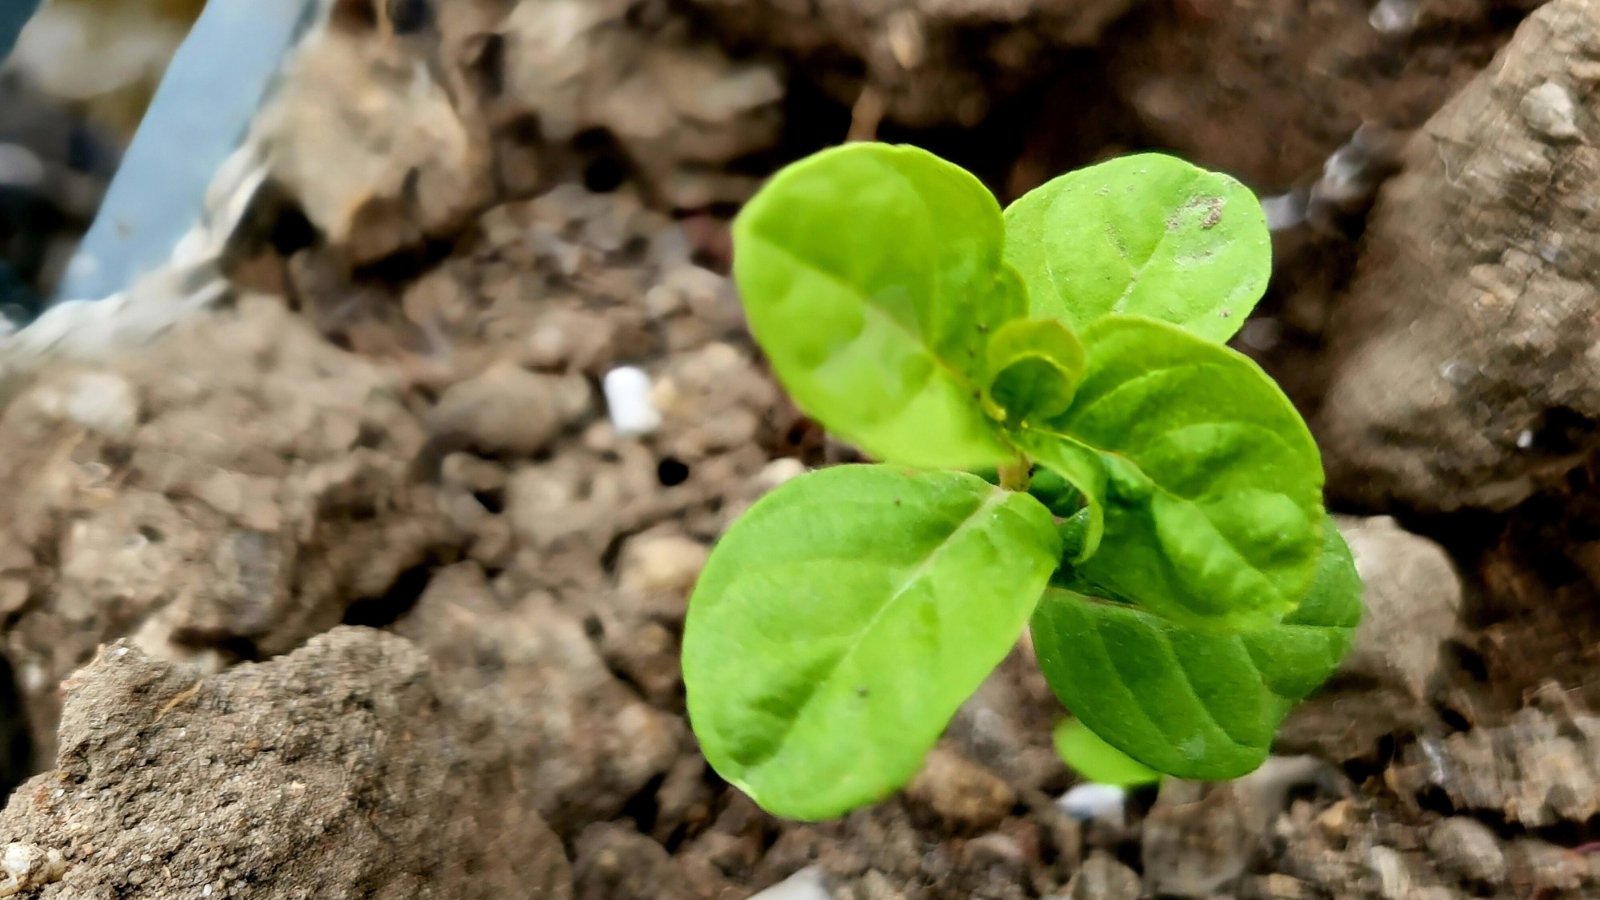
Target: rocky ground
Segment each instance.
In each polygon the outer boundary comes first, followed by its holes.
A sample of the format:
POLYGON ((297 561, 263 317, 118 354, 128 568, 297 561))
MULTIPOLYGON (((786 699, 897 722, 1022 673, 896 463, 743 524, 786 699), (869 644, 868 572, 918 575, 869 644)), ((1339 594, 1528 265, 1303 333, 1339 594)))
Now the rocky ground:
POLYGON ((0 819, 0 896, 218 898, 778 898, 1542 898, 1600 896, 1600 515, 1592 498, 1600 406, 1592 200, 1600 186, 1600 2, 1466 0, 1171 0, 692 0, 456 0, 425 21, 341 0, 333 29, 298 58, 260 128, 276 180, 231 259, 237 297, 158 341, 96 364, 45 369, 0 412, 0 610, 17 716, 0 745, 14 791, 0 819), (1020 648, 964 710, 904 795, 831 824, 771 820, 706 769, 686 724, 676 658, 686 596, 715 536, 759 494, 810 467, 851 457, 786 403, 746 334, 727 272, 727 217, 776 164, 852 133, 921 142, 978 170, 1004 197, 1106 153, 1157 145, 1236 173, 1267 197, 1279 228, 1274 292, 1241 338, 1309 413, 1326 451, 1333 503, 1367 585, 1367 620, 1345 669, 1292 719, 1270 764, 1234 784, 1172 783, 1093 810, 1060 802, 1074 780, 1049 747, 1057 706, 1020 648), (644 370, 660 425, 644 435, 618 433, 602 384, 621 365, 644 370))

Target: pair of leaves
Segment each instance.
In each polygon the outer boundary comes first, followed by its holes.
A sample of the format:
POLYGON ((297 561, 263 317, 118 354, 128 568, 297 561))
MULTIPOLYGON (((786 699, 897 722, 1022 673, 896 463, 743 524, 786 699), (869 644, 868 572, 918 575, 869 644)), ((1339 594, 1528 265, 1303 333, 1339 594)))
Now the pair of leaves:
MULTIPOLYGON (((1010 648, 1029 617, 1059 647, 1107 627, 1101 617, 1131 609, 1171 633, 1229 640, 1231 631, 1272 625, 1307 594, 1322 541, 1319 459, 1303 424, 1274 384, 1249 361, 1217 344, 1239 326, 1266 281, 1265 227, 1255 199, 1238 183, 1162 156, 1133 156, 1062 177, 1001 212, 991 194, 966 172, 914 148, 854 145, 822 153, 782 171, 735 222, 735 272, 752 330, 796 403, 838 434, 894 465, 972 469, 1012 465, 1025 453, 1058 478, 1052 502, 1083 501, 1061 524, 1042 502, 958 472, 914 472, 888 466, 829 469, 793 480, 758 503, 719 543, 691 600, 682 658, 691 719, 711 765, 771 811, 798 818, 827 818, 903 785, 959 706, 1010 648), (1061 587, 1039 596, 1064 557, 1075 564, 1061 587)), ((1080 670, 1063 663, 1045 671, 1074 710, 1087 694, 1124 696, 1123 707, 1092 703, 1080 718, 1119 748, 1147 762, 1163 753, 1149 731, 1102 731, 1104 723, 1148 703, 1143 682, 1116 668, 1080 670)), ((1178 753, 1204 762, 1234 747, 1190 740, 1178 753)))
POLYGON ((1054 587, 1047 589, 1030 622, 1038 662, 1054 692, 1081 722, 1115 748, 1162 773, 1192 779, 1226 779, 1250 772, 1266 758, 1276 729, 1290 709, 1325 680, 1348 651, 1361 612, 1360 585, 1349 549, 1331 520, 1323 530, 1324 549, 1312 587, 1294 613, 1266 628, 1234 633, 1194 630, 1142 609, 1054 587))

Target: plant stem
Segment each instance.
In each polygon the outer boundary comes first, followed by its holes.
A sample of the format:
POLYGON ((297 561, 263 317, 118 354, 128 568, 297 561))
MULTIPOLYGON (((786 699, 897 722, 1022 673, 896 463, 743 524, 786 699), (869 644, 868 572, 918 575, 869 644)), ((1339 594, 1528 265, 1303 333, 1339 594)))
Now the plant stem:
POLYGON ((1031 462, 1025 457, 1019 456, 1017 460, 1011 463, 999 466, 998 471, 1001 488, 1012 491, 1023 492, 1028 490, 1031 478, 1031 462))

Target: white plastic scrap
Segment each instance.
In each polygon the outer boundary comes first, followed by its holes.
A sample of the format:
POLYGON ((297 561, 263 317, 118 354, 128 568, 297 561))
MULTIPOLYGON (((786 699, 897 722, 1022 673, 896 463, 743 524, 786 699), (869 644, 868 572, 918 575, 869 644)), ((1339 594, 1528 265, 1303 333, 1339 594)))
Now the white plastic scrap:
POLYGON ((1124 819, 1127 792, 1124 788, 1113 785, 1088 783, 1074 786, 1056 802, 1072 818, 1085 822, 1099 820, 1121 823, 1124 819))
POLYGON ((815 867, 805 867, 784 881, 753 896, 750 900, 832 900, 832 893, 827 887, 823 873, 815 867))
POLYGON ((651 378, 644 370, 631 366, 623 366, 611 370, 604 376, 602 385, 610 420, 618 435, 633 436, 648 434, 660 427, 663 419, 651 399, 651 378))

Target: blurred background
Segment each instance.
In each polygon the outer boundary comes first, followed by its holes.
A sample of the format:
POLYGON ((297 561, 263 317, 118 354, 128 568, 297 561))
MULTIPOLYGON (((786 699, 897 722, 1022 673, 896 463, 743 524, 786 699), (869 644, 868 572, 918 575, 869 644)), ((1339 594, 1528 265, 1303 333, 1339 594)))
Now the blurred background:
MULTIPOLYGON (((0 68, 0 602, 8 805, 0 817, 0 883, 21 896, 746 898, 1543 898, 1600 896, 1600 511, 1594 483, 1600 434, 1600 2, 1592 0, 119 0, 47 0, 0 68), (1083 783, 1051 748, 1061 711, 1021 646, 967 706, 907 792, 834 823, 772 821, 706 769, 686 724, 677 659, 686 597, 713 540, 757 496, 808 468, 857 458, 786 401, 745 330, 728 274, 730 217, 784 163, 851 138, 917 143, 975 171, 1005 202, 1060 173, 1123 152, 1160 149, 1237 177, 1260 194, 1275 236, 1270 293, 1233 343, 1276 377, 1310 421, 1325 454, 1329 497, 1366 583, 1366 618, 1342 672, 1289 720, 1269 765, 1238 782, 1125 788, 1083 783)), ((0 0, 2 30, 31 2, 0 0)))

